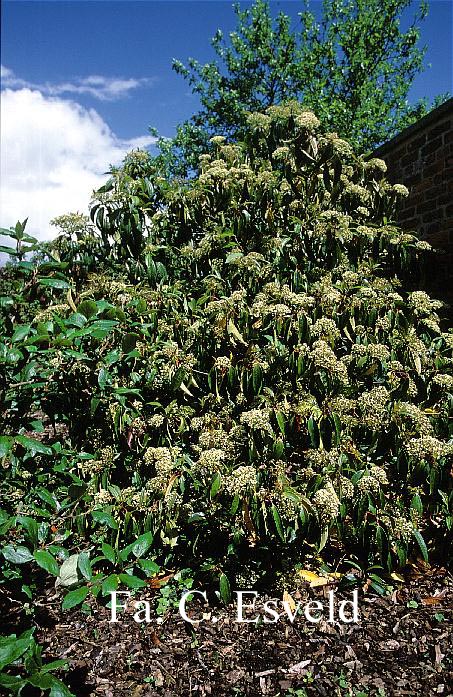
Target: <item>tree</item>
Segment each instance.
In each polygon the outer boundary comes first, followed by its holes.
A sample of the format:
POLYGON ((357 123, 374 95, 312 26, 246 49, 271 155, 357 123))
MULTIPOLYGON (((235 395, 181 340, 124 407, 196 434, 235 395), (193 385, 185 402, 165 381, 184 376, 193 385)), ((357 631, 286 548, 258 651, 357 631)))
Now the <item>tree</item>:
POLYGON ((161 157, 173 173, 184 174, 198 167, 198 156, 207 149, 210 137, 215 133, 223 133, 231 139, 241 140, 248 112, 263 110, 293 97, 316 113, 324 130, 337 132, 362 152, 370 151, 427 112, 426 101, 411 106, 407 101, 407 94, 416 75, 422 71, 425 49, 418 46, 419 24, 427 14, 427 5, 423 2, 415 12, 409 28, 402 30, 400 23, 403 11, 410 7, 412 0, 324 0, 322 18, 319 23, 305 0, 298 28, 292 28, 290 18, 281 13, 273 20, 268 0, 257 0, 250 9, 242 10, 236 4, 237 28, 226 41, 220 29, 211 41, 218 59, 204 65, 190 57, 187 67, 175 59, 173 68, 186 79, 200 99, 201 109, 178 129, 176 137, 170 141, 161 140, 161 157))

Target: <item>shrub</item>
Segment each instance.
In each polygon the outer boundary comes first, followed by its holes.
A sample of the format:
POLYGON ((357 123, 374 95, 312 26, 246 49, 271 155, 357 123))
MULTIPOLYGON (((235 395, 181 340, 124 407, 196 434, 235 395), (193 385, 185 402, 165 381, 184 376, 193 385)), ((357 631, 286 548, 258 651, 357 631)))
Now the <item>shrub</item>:
MULTIPOLYGON (((453 334, 441 327, 441 304, 416 288, 417 270, 430 246, 392 224, 397 202, 408 190, 385 180, 385 163, 356 156, 347 142, 332 134, 319 134, 317 118, 293 101, 249 117, 245 142, 231 145, 221 135, 212 139, 216 154, 201 156, 201 175, 190 181, 164 181, 153 174, 152 162, 132 152, 124 169, 114 173, 91 207, 103 268, 84 279, 69 261, 64 269, 46 266, 51 278, 66 277, 65 287, 47 282, 41 308, 20 325, 4 316, 3 365, 5 510, 9 516, 35 516, 46 526, 43 542, 51 544, 49 518, 62 516, 70 546, 84 541, 113 550, 151 532, 155 557, 163 566, 186 566, 239 576, 246 564, 248 580, 281 563, 320 553, 329 561, 349 557, 390 569, 405 565, 409 554, 440 550, 452 525, 451 435, 453 334)), ((38 268, 25 292, 6 306, 11 317, 21 317, 20 304, 40 281, 38 268)), ((104 551, 100 566, 119 558, 104 551)), ((138 575, 156 573, 145 565, 138 566, 138 575)), ((121 561, 127 565, 131 546, 121 561)))

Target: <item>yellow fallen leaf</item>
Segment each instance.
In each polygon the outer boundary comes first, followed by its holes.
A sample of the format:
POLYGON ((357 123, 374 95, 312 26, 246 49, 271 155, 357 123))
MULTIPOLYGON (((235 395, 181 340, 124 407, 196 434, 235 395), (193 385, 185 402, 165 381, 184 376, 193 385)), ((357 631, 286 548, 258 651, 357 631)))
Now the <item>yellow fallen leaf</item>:
POLYGON ((303 580, 310 582, 310 588, 321 587, 330 583, 333 581, 342 577, 342 574, 338 572, 332 572, 321 576, 309 570, 300 569, 296 572, 302 577, 303 580))
POLYGON ((405 581, 404 577, 402 575, 395 572, 390 573, 390 577, 394 580, 399 582, 404 583, 405 581))
POLYGON ((290 594, 285 590, 283 594, 283 602, 286 602, 291 610, 291 612, 294 612, 296 608, 296 604, 294 600, 290 594))
POLYGON ((311 583, 313 580, 317 580, 319 578, 318 574, 315 573, 309 570, 302 569, 298 569, 297 572, 302 578, 302 579, 311 583))

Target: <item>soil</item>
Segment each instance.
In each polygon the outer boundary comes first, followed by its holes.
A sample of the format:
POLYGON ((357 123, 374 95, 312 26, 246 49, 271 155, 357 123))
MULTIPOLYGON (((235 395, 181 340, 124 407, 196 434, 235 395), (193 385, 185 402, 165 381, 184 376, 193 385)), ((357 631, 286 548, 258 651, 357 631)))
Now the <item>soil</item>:
MULTIPOLYGON (((368 583, 359 590, 359 619, 358 623, 328 622, 328 612, 319 623, 308 623, 303 616, 291 623, 287 617, 274 624, 237 623, 236 618, 237 605, 226 607, 191 603, 189 612, 205 619, 196 626, 184 621, 175 607, 159 618, 152 610, 150 623, 137 623, 132 616, 136 610, 130 601, 117 623, 110 623, 111 611, 92 600, 89 613, 77 609, 61 612, 61 595, 52 587, 37 603, 34 619, 37 640, 44 645, 43 661, 67 658, 69 669, 60 675, 76 696, 131 697, 210 695, 262 696, 353 695, 357 697, 453 695, 453 576, 443 568, 433 569, 421 563, 408 569, 403 582, 396 581, 394 594, 381 597, 371 594, 368 583)), ((328 593, 334 586, 311 588, 306 584, 291 593, 290 602, 317 600, 328 606, 328 593)), ((2 616, 8 617, 6 631, 16 631, 25 617, 2 595, 2 616)), ((351 598, 351 591, 342 593, 335 591, 336 602, 351 598)), ((148 590, 137 597, 143 599, 159 592, 148 590)), ((260 597, 258 610, 266 598, 260 597)))

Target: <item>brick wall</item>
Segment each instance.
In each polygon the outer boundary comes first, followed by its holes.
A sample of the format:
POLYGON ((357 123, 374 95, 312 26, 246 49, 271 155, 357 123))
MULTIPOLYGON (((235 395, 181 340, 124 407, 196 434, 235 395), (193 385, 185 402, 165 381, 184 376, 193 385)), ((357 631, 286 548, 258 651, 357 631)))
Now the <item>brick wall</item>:
POLYGON ((407 186, 410 192, 409 197, 403 201, 400 208, 398 222, 404 229, 417 231, 420 237, 439 249, 443 249, 445 253, 435 257, 428 270, 428 283, 431 290, 452 304, 453 300, 453 98, 449 100, 376 150, 372 156, 383 158, 388 167, 388 177, 391 183, 401 183, 407 186))

